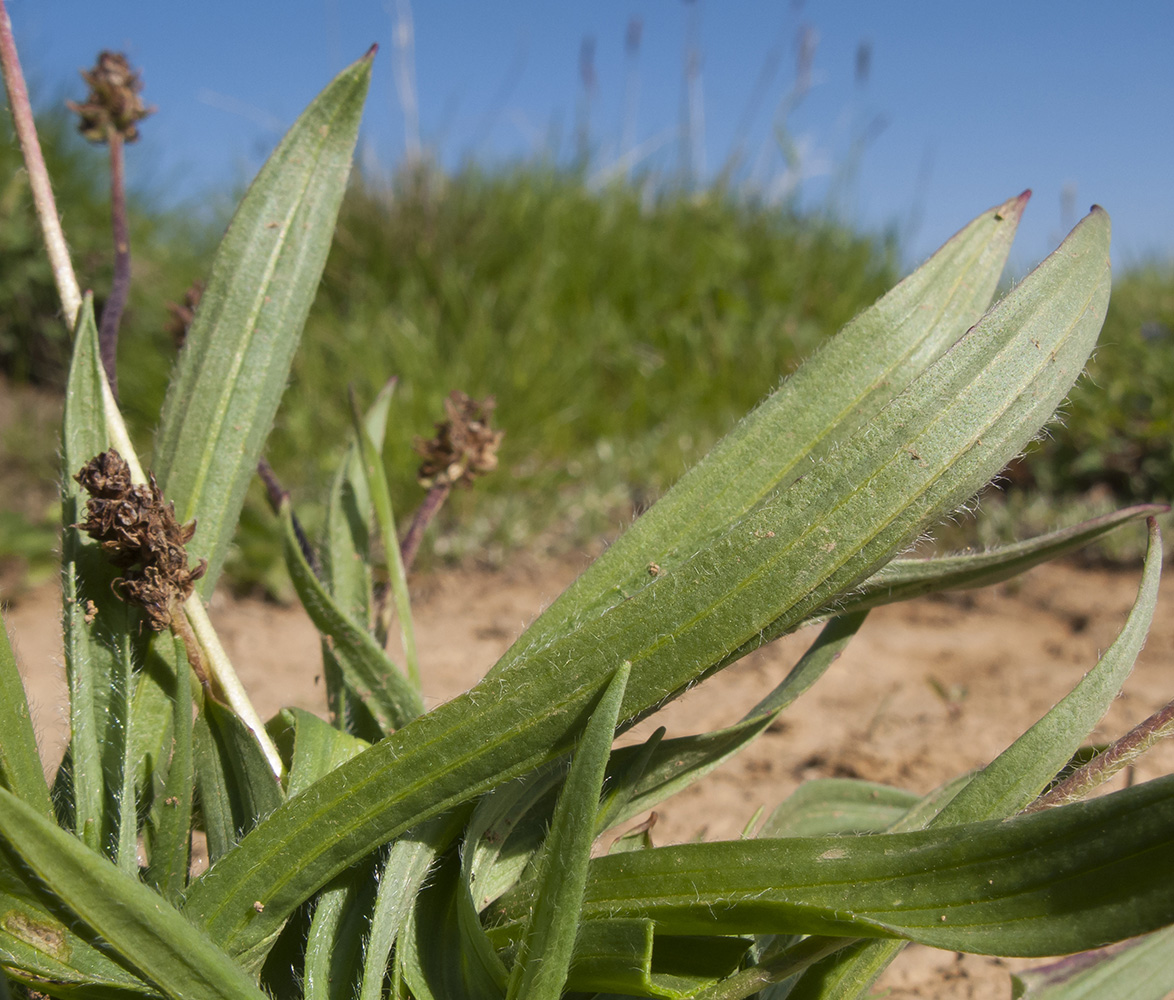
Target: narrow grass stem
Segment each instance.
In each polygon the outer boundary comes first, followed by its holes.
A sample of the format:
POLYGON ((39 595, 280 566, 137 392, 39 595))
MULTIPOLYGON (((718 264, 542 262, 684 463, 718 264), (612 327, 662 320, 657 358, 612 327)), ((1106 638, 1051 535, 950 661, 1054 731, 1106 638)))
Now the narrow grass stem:
POLYGON ((1097 787, 1106 782, 1121 770, 1134 762, 1160 740, 1174 735, 1174 700, 1139 724, 1087 763, 1033 802, 1024 812, 1035 812, 1076 801, 1085 797, 1097 787))
POLYGON ((72 332, 83 300, 81 294, 57 211, 48 173, 36 131, 29 95, 21 68, 10 21, 4 0, 0 0, 0 59, 10 108, 29 178, 35 206, 66 322, 72 332))
POLYGON ((114 247, 114 270, 110 294, 103 309, 99 325, 99 344, 102 363, 115 398, 118 394, 116 357, 119 327, 129 293, 131 273, 130 241, 125 190, 124 145, 123 136, 111 127, 108 132, 111 192, 111 218, 114 247))

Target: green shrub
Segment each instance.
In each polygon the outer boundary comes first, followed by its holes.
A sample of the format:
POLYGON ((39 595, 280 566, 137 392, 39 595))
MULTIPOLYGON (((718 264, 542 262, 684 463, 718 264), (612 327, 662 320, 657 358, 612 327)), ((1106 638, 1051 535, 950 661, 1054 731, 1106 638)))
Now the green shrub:
POLYGON ((598 834, 643 812, 747 745, 832 664, 875 604, 1003 579, 1154 509, 1134 509, 984 555, 924 561, 892 558, 913 536, 964 502, 1024 446, 1067 392, 1092 350, 1109 296, 1109 217, 1095 209, 1044 264, 994 308, 987 309, 1026 199, 988 210, 806 362, 576 581, 469 692, 424 713, 402 562, 380 451, 391 395, 354 420, 323 521, 315 568, 296 535, 288 502, 280 512, 287 565, 304 607, 320 630, 334 724, 290 708, 262 726, 208 622, 203 602, 217 580, 327 255, 370 74, 370 55, 341 73, 294 126, 249 190, 224 238, 161 410, 148 481, 105 384, 91 299, 79 305, 63 426, 63 610, 71 735, 65 765, 46 785, 11 650, 0 642, 0 966, 19 992, 75 997, 456 997, 555 998, 560 996, 859 997, 907 941, 990 954, 1055 955, 1149 933, 1129 947, 1020 982, 1037 996, 1074 997, 1092 975, 1111 976, 1124 995, 1140 982, 1172 987, 1168 954, 1174 917, 1174 777, 1086 801, 1086 795, 1139 748, 1125 740, 1089 760, 1079 744, 1113 699, 1140 649, 1156 602, 1161 546, 1154 520, 1139 598, 1118 639, 1066 698, 985 769, 925 796, 856 782, 809 782, 745 841, 653 848, 637 830, 604 857, 591 857, 598 834), (615 733, 773 637, 822 619, 825 627, 788 677, 728 730, 611 750, 615 733), (406 653, 402 671, 383 652, 388 626, 371 581, 382 560, 406 653), (192 831, 205 834, 212 867, 190 876, 192 831))

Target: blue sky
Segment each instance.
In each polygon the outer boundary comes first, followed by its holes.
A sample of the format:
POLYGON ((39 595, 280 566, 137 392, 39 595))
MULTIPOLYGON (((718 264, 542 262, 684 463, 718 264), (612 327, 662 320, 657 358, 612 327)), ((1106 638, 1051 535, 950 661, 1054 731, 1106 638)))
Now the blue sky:
POLYGON ((422 0, 209 0, 186 4, 139 0, 7 0, 34 99, 46 102, 84 93, 77 74, 103 47, 125 50, 144 74, 146 99, 159 107, 129 159, 133 181, 196 205, 227 185, 248 179, 294 117, 336 71, 377 42, 380 46, 364 127, 363 157, 385 170, 401 162, 412 138, 396 83, 395 23, 410 8, 420 143, 448 167, 470 158, 495 164, 538 154, 573 159, 586 121, 591 175, 598 181, 623 168, 624 153, 661 176, 689 169, 708 179, 738 152, 736 179, 774 198, 793 190, 807 206, 829 206, 862 228, 896 227, 910 262, 922 258, 977 212, 1028 187, 1035 191, 1011 262, 1020 273, 1041 258, 1093 201, 1106 206, 1114 220, 1114 258, 1119 267, 1155 256, 1174 258, 1174 6, 1168 0, 950 3, 832 0, 594 0, 590 2, 422 0), (774 137, 781 110, 795 94, 800 36, 814 44, 808 88, 782 121, 792 160, 789 168, 774 137), (866 81, 856 79, 857 52, 864 43, 871 54, 866 81), (642 24, 637 54, 624 45, 633 18, 642 24), (692 103, 685 79, 693 51, 692 103))

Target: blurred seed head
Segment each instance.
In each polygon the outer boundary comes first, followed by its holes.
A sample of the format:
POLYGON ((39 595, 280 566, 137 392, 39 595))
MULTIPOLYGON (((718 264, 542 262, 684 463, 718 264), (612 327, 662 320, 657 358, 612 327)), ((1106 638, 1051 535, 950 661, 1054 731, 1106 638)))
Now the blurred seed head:
POLYGON ((137 123, 152 113, 155 109, 144 106, 140 94, 142 83, 138 72, 132 69, 124 54, 102 50, 93 69, 80 73, 91 90, 83 104, 67 100, 67 106, 79 116, 79 130, 90 142, 105 143, 114 134, 120 135, 125 142, 135 142, 139 137, 137 123))
POLYGON ((447 419, 436 424, 437 436, 428 440, 417 438, 412 446, 424 459, 417 473, 418 482, 427 489, 442 485, 471 485, 475 479, 494 470, 498 463, 497 454, 504 432, 490 427, 490 421, 495 402, 493 396, 479 402, 460 392, 453 391, 444 402, 447 419))

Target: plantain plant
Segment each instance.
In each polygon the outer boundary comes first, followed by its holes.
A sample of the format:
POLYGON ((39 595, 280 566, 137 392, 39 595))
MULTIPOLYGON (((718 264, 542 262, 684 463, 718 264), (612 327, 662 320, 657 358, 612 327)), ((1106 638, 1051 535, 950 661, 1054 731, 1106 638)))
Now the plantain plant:
MULTIPOLYGON (((291 708, 259 721, 205 614, 324 262, 353 153, 373 52, 333 80, 289 131, 245 196, 224 238, 165 398, 147 474, 133 451, 106 376, 90 297, 79 296, 51 204, 42 200, 42 218, 74 339, 62 435, 62 591, 71 734, 64 764, 46 783, 11 649, 0 650, 0 995, 90 998, 552 998, 561 997, 834 998, 860 997, 907 942, 991 955, 1056 956, 1137 940, 1018 977, 1017 996, 1073 998, 1112 980, 1115 995, 1160 997, 1174 986, 1174 775, 1089 799, 1097 784, 1164 732, 1162 718, 1089 760, 1081 744, 1119 690, 1141 647, 1156 603, 1161 547, 1154 519, 1138 599, 1118 638, 1069 695, 988 766, 924 796, 850 780, 809 781, 740 841, 655 847, 639 823, 599 855, 600 835, 636 819, 749 744, 829 667, 877 604, 1002 580, 1160 508, 1137 507, 999 550, 920 561, 898 556, 911 540, 965 503, 1037 434, 1080 374, 1100 329, 1109 295, 1109 216, 1095 207, 1049 258, 993 308, 989 307, 1028 194, 983 213, 811 358, 606 551, 463 696, 425 712, 391 498, 380 459, 390 388, 356 418, 316 549, 303 543, 287 501, 280 510, 291 580, 321 635, 332 720, 291 708), (613 736, 760 645, 814 622, 824 624, 786 679, 728 729, 612 750, 613 736), (376 570, 385 570, 406 656, 401 668, 384 651, 390 622, 376 597, 376 570), (200 834, 211 866, 193 876, 192 842, 200 834)), ((2 4, 0 49, 18 128, 24 91, 2 4)), ((37 173, 35 134, 22 132, 31 173, 37 173)))

